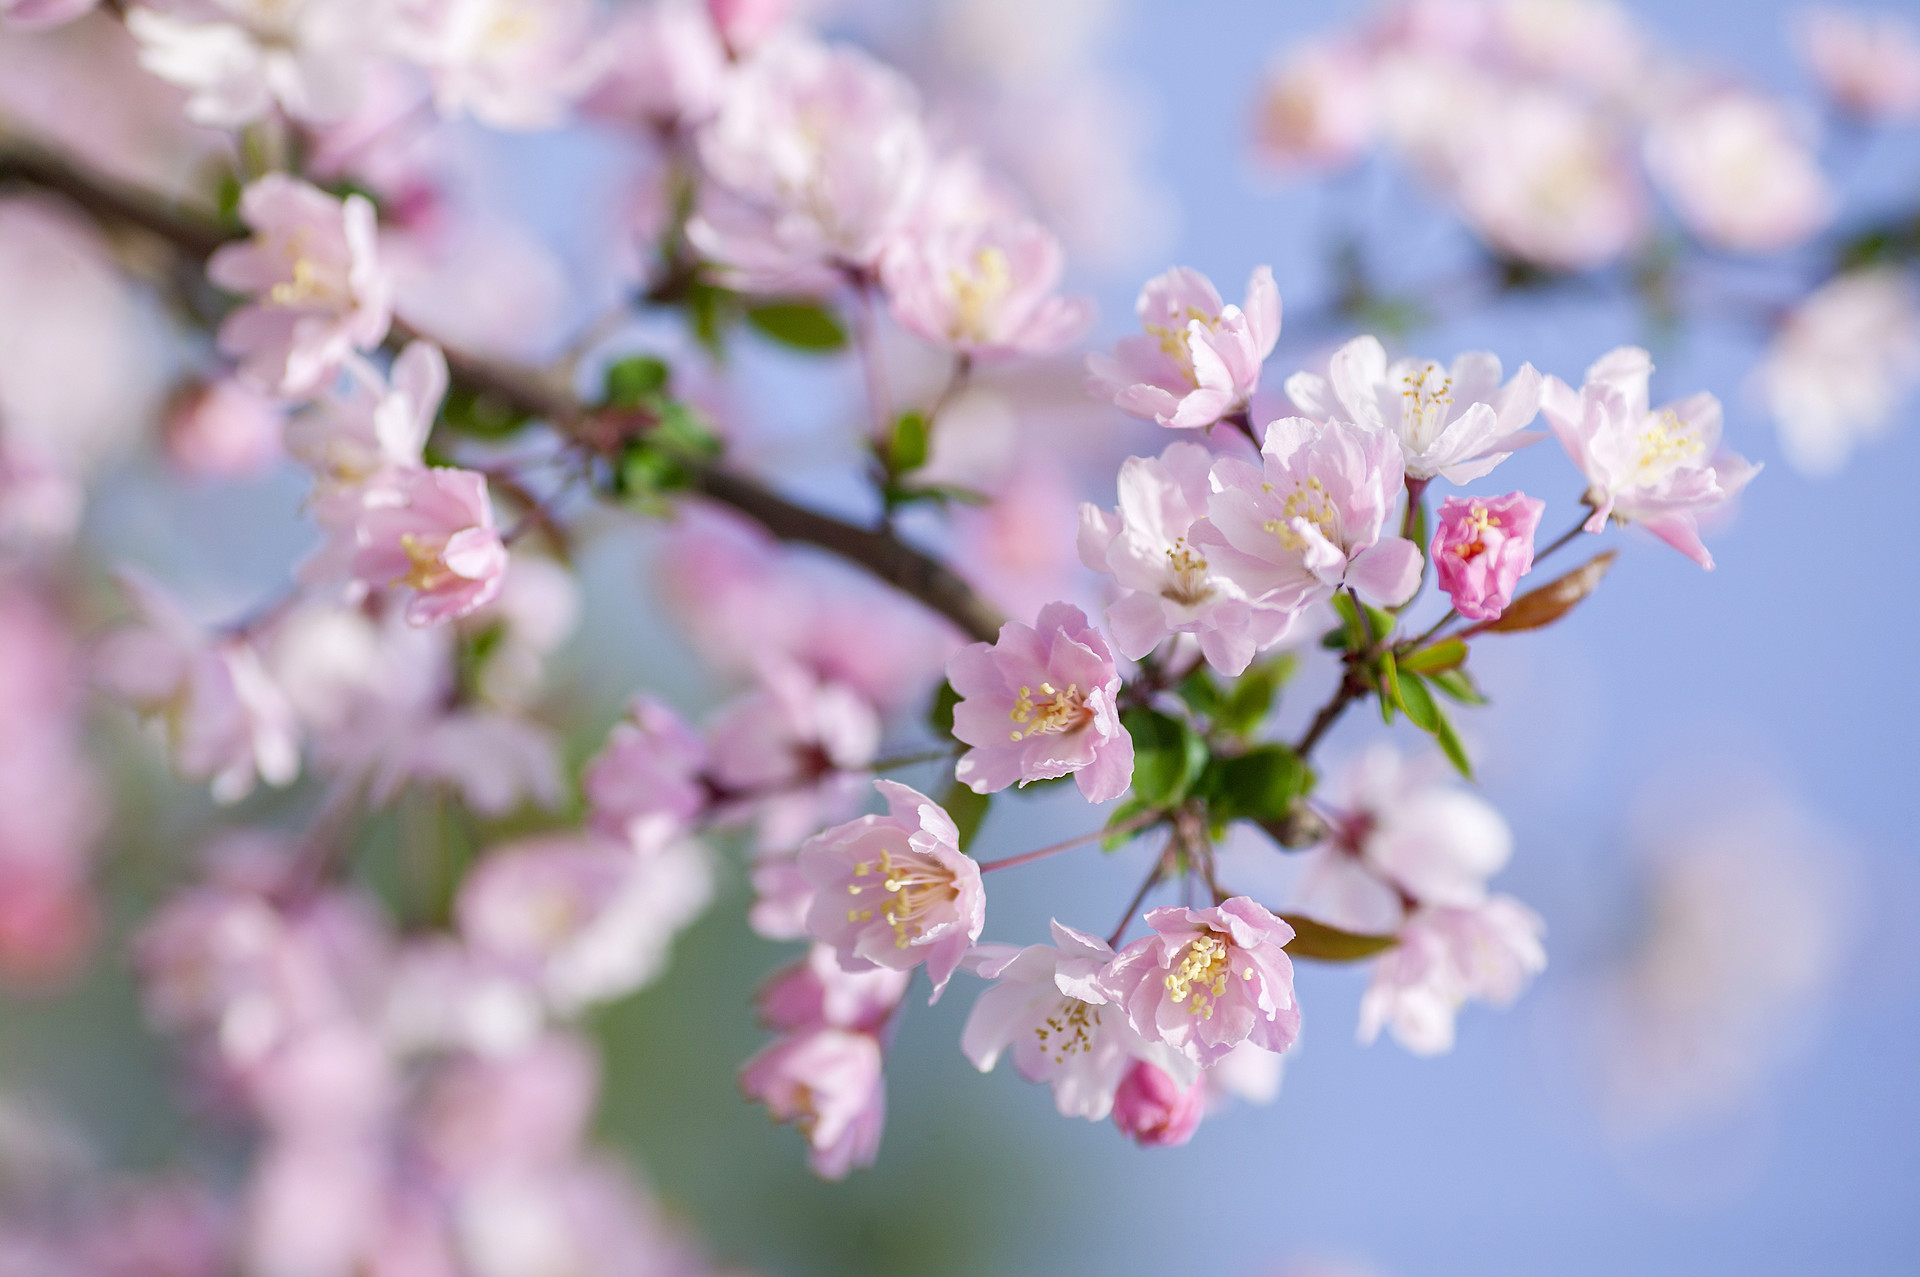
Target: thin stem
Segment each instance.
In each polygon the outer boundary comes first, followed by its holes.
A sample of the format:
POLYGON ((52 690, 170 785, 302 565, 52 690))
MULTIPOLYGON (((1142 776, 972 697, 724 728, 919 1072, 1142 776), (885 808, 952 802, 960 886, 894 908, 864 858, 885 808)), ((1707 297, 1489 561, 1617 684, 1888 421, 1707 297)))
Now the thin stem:
POLYGON ((950 759, 958 752, 958 747, 950 747, 911 754, 897 755, 880 759, 868 765, 864 770, 874 773, 881 773, 899 770, 918 765, 950 759))
POLYGON ((1294 747, 1294 753, 1303 759, 1307 758, 1327 731, 1351 703, 1364 693, 1364 689, 1350 669, 1332 699, 1320 710, 1301 739, 1294 747))
POLYGON ((1147 811, 1113 826, 1103 827, 1033 851, 981 864, 979 868, 980 873, 1027 864, 1098 839, 1130 833, 1151 824, 1165 819, 1165 813, 1158 811, 1147 811))
POLYGON ((1149 893, 1161 880, 1165 866, 1165 854, 1161 856, 1125 909, 1118 925, 1106 940, 1110 948, 1116 947, 1130 926, 1135 915, 1149 893))
POLYGON ((1551 544, 1544 549, 1537 552, 1533 558, 1536 565, 1548 557, 1572 542, 1582 533, 1585 527, 1586 519, 1582 518, 1551 544))
POLYGON ((1430 628, 1418 637, 1403 645, 1408 650, 1415 650, 1423 646, 1437 635, 1440 630, 1453 621, 1459 618, 1459 614, 1456 609, 1451 609, 1430 628))
POLYGON ((965 387, 970 378, 973 366, 971 355, 964 353, 955 354, 950 375, 946 383, 925 416, 930 446, 932 432, 939 418, 965 387))

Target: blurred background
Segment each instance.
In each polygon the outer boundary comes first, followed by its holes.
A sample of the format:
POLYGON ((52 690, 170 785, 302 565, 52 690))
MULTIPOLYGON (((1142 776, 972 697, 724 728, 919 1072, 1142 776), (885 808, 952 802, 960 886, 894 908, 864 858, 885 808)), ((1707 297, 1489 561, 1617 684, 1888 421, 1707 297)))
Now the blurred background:
MULTIPOLYGON (((1352 1041, 1363 972, 1302 967, 1305 1028, 1273 1106, 1231 1108, 1182 1149, 1139 1151, 1109 1127, 1059 1119, 1044 1089, 971 1069, 955 1046, 971 988, 908 1015, 891 1068, 887 1138, 876 1167, 833 1186, 806 1174, 799 1139, 739 1098, 733 1069, 761 1043, 747 999, 784 951, 748 933, 737 861, 712 912, 678 942, 669 977, 597 1016, 607 1062, 599 1129, 731 1263, 773 1274, 1128 1274, 1192 1265, 1257 1277, 1311 1274, 1912 1273, 1920 1240, 1920 830, 1912 771, 1920 758, 1920 668, 1911 585, 1920 532, 1911 406, 1836 475, 1810 478, 1785 462, 1752 382, 1759 335, 1738 325, 1651 325, 1632 294, 1599 287, 1511 291, 1389 344, 1442 359, 1478 347, 1570 380, 1613 345, 1643 343, 1655 353, 1655 402, 1706 388, 1725 401, 1729 445, 1767 467, 1711 542, 1712 574, 1634 530, 1606 586, 1568 622, 1523 642, 1488 639, 1474 658, 1493 706, 1462 716, 1487 793, 1514 825, 1518 852, 1500 884, 1547 918, 1550 968, 1512 1011, 1468 1010, 1455 1052, 1431 1061, 1352 1041)), ((1206 271, 1231 299, 1254 265, 1272 264, 1287 311, 1266 391, 1361 328, 1338 313, 1340 245, 1357 236, 1378 287, 1411 293, 1475 260, 1474 240, 1401 169, 1377 157, 1334 179, 1283 180, 1257 162, 1251 137, 1263 73, 1289 45, 1357 21, 1365 5, 1241 0, 875 0, 823 10, 821 21, 903 66, 1028 183, 1067 243, 1075 285, 1100 303, 1095 349, 1129 330, 1140 281, 1176 262, 1206 271)), ((143 1030, 130 972, 108 943, 73 986, 51 995, 10 994, 0 1012, 0 1150, 51 1120, 102 1163, 138 1168, 222 1155, 221 1141, 169 1081, 163 1044, 143 1030)), ((271 590, 312 535, 297 513, 305 482, 288 466, 244 483, 200 484, 122 459, 89 512, 92 540, 238 608, 271 590)), ((725 693, 648 589, 654 532, 625 526, 596 537, 584 557, 584 622, 561 660, 551 715, 583 758, 643 682, 695 713, 725 693)), ((614 227, 580 211, 613 206, 626 175, 603 140, 578 135, 471 138, 471 189, 527 237, 554 335, 602 311, 614 283, 594 276, 614 227)), ((183 874, 215 817, 117 717, 101 716, 116 807, 101 855, 112 938, 183 874)), ((742 350, 734 416, 801 491, 832 504, 852 445, 832 434, 857 392, 852 367, 742 350)), ((1789 37, 1790 6, 1766 0, 1628 3, 1652 36, 1686 58, 1811 101, 1789 37)), ((1055 913, 1098 930, 1139 879, 1088 848, 995 881, 987 939, 1032 943, 1055 913)), ((1109 485, 1114 459, 1163 446, 1153 430, 1076 397, 1074 368, 1010 420, 987 393, 969 407, 988 427, 1059 439, 1089 462, 1033 482, 1109 485)), ((1878 135, 1831 166, 1853 217, 1920 192, 1920 133, 1878 135)), ((1083 831, 1085 806, 1053 790, 998 804, 979 849, 1000 856, 1083 831)), ((1552 532, 1574 514, 1579 479, 1551 443, 1509 461, 1500 481, 1547 499, 1552 532)), ((1225 861, 1242 890, 1285 880, 1278 855, 1251 840, 1225 861)), ((1331 667, 1308 666, 1280 715, 1291 735, 1316 705, 1331 667)), ((1326 756, 1349 757, 1382 730, 1358 714, 1336 730, 1326 756)), ((635 328, 606 345, 685 343, 675 331, 635 328)), ((301 805, 299 794, 253 800, 263 820, 301 805)), ((1068 562, 1059 588, 1092 597, 1068 562)), ((1071 495, 1112 503, 1108 486, 1071 495)))

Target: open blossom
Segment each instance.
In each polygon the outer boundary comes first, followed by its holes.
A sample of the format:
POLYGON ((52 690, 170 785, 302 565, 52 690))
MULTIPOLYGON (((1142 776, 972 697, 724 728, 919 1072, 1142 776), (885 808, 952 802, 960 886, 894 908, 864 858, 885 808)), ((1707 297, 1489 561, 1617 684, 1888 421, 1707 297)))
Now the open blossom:
POLYGON ((1299 165, 1332 167, 1349 163, 1373 142, 1376 124, 1375 90, 1372 70, 1364 50, 1342 44, 1313 43, 1291 50, 1285 61, 1270 72, 1263 84, 1255 121, 1255 137, 1260 158, 1281 169, 1299 165))
POLYGON ((288 396, 301 396, 320 388, 355 350, 369 350, 384 340, 391 318, 391 286, 376 256, 375 209, 365 197, 355 194, 341 201, 300 180, 273 173, 249 185, 241 196, 240 217, 255 233, 248 242, 219 248, 208 261, 208 276, 216 285, 253 298, 224 321, 218 337, 222 351, 241 360, 243 374, 266 389, 288 396))
POLYGON ((1506 865, 1512 854, 1512 834, 1499 811, 1476 792, 1448 782, 1445 767, 1432 757, 1413 762, 1383 743, 1366 750, 1335 779, 1322 802, 1330 813, 1328 841, 1307 853, 1294 907, 1328 924, 1363 933, 1380 934, 1396 931, 1407 907, 1421 904, 1471 908, 1486 900, 1486 882, 1506 865))
POLYGON ((758 847, 764 852, 791 853, 798 842, 827 822, 849 815, 865 792, 864 771, 873 760, 881 740, 881 720, 874 706, 850 687, 821 678, 794 662, 769 658, 759 669, 759 686, 721 709, 708 729, 708 774, 720 791, 722 816, 752 815, 758 827, 758 847))
POLYGON ((614 726, 603 749, 586 767, 582 780, 593 826, 612 837, 626 837, 635 822, 663 814, 679 824, 688 824, 707 807, 708 793, 700 778, 707 759, 704 742, 670 707, 652 696, 642 695, 634 699, 626 717, 614 726))
POLYGON ((728 70, 727 48, 705 6, 695 0, 662 0, 656 3, 621 7, 599 41, 605 69, 581 104, 585 112, 610 119, 632 121, 656 127, 700 124, 718 108, 728 70))
POLYGON ((1717 247, 1752 253, 1776 252, 1798 244, 1822 228, 1832 217, 1835 197, 1812 152, 1797 134, 1783 107, 1756 95, 1737 91, 1720 91, 1678 101, 1654 126, 1646 139, 1648 168, 1690 230, 1717 247))
POLYGON ((1143 1147, 1171 1147, 1185 1144, 1197 1129, 1207 1107, 1207 1089, 1204 1080, 1196 1079, 1185 1086, 1153 1062, 1135 1060, 1117 1088, 1111 1113, 1116 1127, 1143 1147))
POLYGON ((507 566, 508 554, 496 528, 484 476, 474 472, 437 467, 404 472, 393 484, 369 492, 357 528, 357 550, 349 569, 356 580, 373 589, 404 587, 411 592, 405 613, 410 624, 437 625, 474 611, 498 596, 507 566))
POLYGON ((1801 50, 1827 94, 1847 110, 1863 118, 1906 122, 1920 117, 1920 30, 1907 18, 1890 12, 1875 13, 1821 6, 1802 14, 1797 31, 1801 50))
POLYGON ((126 26, 141 46, 141 64, 155 75, 191 91, 186 115, 199 124, 235 128, 256 121, 278 105, 295 119, 312 122, 341 119, 359 105, 371 56, 370 28, 379 22, 350 0, 152 0, 127 12, 126 26))
POLYGON ((700 155, 710 177, 687 233, 696 246, 756 286, 825 286, 836 268, 872 268, 892 235, 907 223, 927 174, 930 153, 914 89, 903 77, 850 46, 822 44, 797 37, 770 42, 734 70, 718 114, 700 133, 700 155))
POLYGON ((1579 392, 1550 376, 1543 392, 1543 411, 1566 450, 1589 480, 1587 499, 1595 508, 1586 531, 1601 532, 1608 517, 1640 524, 1709 570, 1714 560, 1699 539, 1698 515, 1723 505, 1743 488, 1760 469, 1720 446, 1722 407, 1713 395, 1703 392, 1653 410, 1649 408, 1650 355, 1643 349, 1621 346, 1591 365, 1579 392))
POLYGON ((165 725, 172 761, 183 776, 212 779, 212 793, 221 802, 235 802, 251 791, 257 778, 277 786, 290 782, 299 770, 299 735, 293 708, 244 637, 210 635, 154 584, 127 572, 121 582, 138 612, 138 622, 109 636, 96 655, 97 671, 102 684, 143 713, 158 716, 165 725))
POLYGON ((984 925, 985 897, 978 864, 958 850, 959 833, 950 816, 935 802, 907 786, 882 779, 874 783, 888 804, 888 814, 863 816, 820 833, 801 846, 797 864, 817 894, 807 914, 808 931, 836 949, 842 965, 855 972, 874 965, 905 971, 925 961, 936 1000, 984 925))
POLYGON ((1406 538, 1381 534, 1395 508, 1403 481, 1401 446, 1391 435, 1338 421, 1318 423, 1299 417, 1280 419, 1267 426, 1260 467, 1232 456, 1214 462, 1207 523, 1192 536, 1214 569, 1232 581, 1257 604, 1295 611, 1325 600, 1344 585, 1384 607, 1401 605, 1417 590, 1423 562, 1419 548, 1406 538))
POLYGON ((1385 1026, 1407 1050, 1422 1055, 1442 1054, 1453 1047, 1455 1013, 1472 998, 1504 1007, 1517 998, 1533 975, 1546 967, 1542 920, 1512 897, 1496 896, 1472 908, 1428 907, 1416 911, 1401 930, 1397 946, 1377 959, 1371 983, 1360 1004, 1359 1039, 1371 1043, 1385 1026))
POLYGON ((905 995, 911 980, 911 972, 883 967, 853 973, 842 967, 832 946, 815 943, 801 960, 773 974, 755 995, 761 1018, 768 1028, 790 1033, 822 1026, 879 1034, 905 995))
POLYGON ((1462 616, 1475 620, 1496 619, 1511 602, 1520 577, 1532 569, 1535 537, 1545 503, 1517 492, 1494 498, 1448 498, 1442 503, 1431 553, 1439 584, 1462 616))
POLYGON ((876 1155, 884 1123, 885 1101, 882 1046, 875 1035, 835 1028, 823 1027, 778 1039, 742 1066, 739 1082, 747 1097, 765 1104, 776 1121, 794 1124, 806 1137, 812 1149, 810 1164, 815 1173, 827 1179, 840 1179, 856 1167, 870 1165, 876 1155))
POLYGON ((1178 428, 1203 428, 1246 406, 1259 381, 1262 364, 1273 349, 1281 328, 1281 301, 1269 268, 1261 265, 1250 278, 1243 306, 1225 304, 1207 277, 1189 268, 1175 268, 1147 282, 1135 305, 1145 333, 1120 340, 1112 357, 1095 354, 1088 357, 1088 390, 1096 396, 1111 400, 1126 413, 1178 428))
POLYGON ((1008 621, 995 644, 975 643, 956 653, 949 663, 949 679, 961 699, 954 713, 954 736, 972 748, 957 763, 956 777, 979 793, 994 793, 1011 785, 1073 774, 1086 800, 1100 803, 1120 796, 1131 782, 1134 758, 1132 739, 1120 723, 1117 699, 1122 681, 1104 639, 1076 606, 1054 602, 1041 610, 1035 627, 1008 621))
POLYGON ((1775 421, 1783 451, 1794 468, 1811 475, 1831 475, 1844 464, 1857 442, 1881 435, 1920 378, 1920 291, 1904 269, 1878 265, 1839 275, 1811 293, 1794 309, 1770 345, 1755 380, 1775 421))
POLYGON ((1130 457, 1121 466, 1118 479, 1119 506, 1111 515, 1090 503, 1082 505, 1078 548, 1083 563, 1092 570, 1110 575, 1123 593, 1106 611, 1116 650, 1130 660, 1142 659, 1172 633, 1196 633, 1206 659, 1223 674, 1240 675, 1257 652, 1284 639, 1298 613, 1254 606, 1245 592, 1218 570, 1189 539, 1196 524, 1203 521, 1211 494, 1212 453, 1196 443, 1176 442, 1155 459, 1130 457))
POLYGON ((1217 1062, 1247 1040, 1269 1051, 1282 1052, 1292 1045, 1301 1024, 1291 961, 1283 948, 1294 936, 1293 928, 1248 897, 1235 897, 1215 907, 1197 910, 1169 906, 1149 911, 1144 918, 1154 933, 1123 949, 1101 978, 1101 990, 1124 1009, 1134 1030, 1150 1040, 1167 1044, 1203 1067, 1217 1062))
POLYGON ((910 228, 890 243, 880 261, 881 278, 895 316, 903 326, 927 340, 975 357, 1053 355, 1078 340, 1092 323, 1091 305, 1083 299, 1065 299, 1056 294, 1065 259, 1056 236, 1032 219, 1014 213, 980 221, 931 219, 928 225, 910 228))
POLYGON ((1500 359, 1488 352, 1468 352, 1457 356, 1449 369, 1436 361, 1405 358, 1388 365, 1381 342, 1369 335, 1349 342, 1332 356, 1327 379, 1301 371, 1286 381, 1287 395, 1303 414, 1320 422, 1338 418, 1371 429, 1384 430, 1401 443, 1407 476, 1420 481, 1439 477, 1460 485, 1485 475, 1514 451, 1542 437, 1524 430, 1538 412, 1541 375, 1527 363, 1502 387, 1500 359))
POLYGON ((444 354, 433 344, 415 340, 396 357, 384 385, 370 369, 355 375, 346 388, 325 394, 310 411, 295 416, 287 425, 285 439, 288 451, 326 484, 353 489, 380 475, 421 466, 423 449, 448 387, 449 373, 444 354))
POLYGON ((398 47, 426 70, 433 86, 435 103, 443 117, 467 114, 492 127, 513 130, 547 129, 563 122, 575 96, 585 87, 588 45, 594 30, 595 7, 590 0, 402 0, 395 38, 398 47))
POLYGON ((1189 1083, 1198 1075, 1192 1062, 1163 1043, 1143 1038, 1128 1022, 1125 1010, 1110 1000, 1099 979, 1114 956, 1110 945, 1055 921, 1051 925, 1053 944, 1016 949, 1004 946, 981 946, 969 962, 980 976, 997 981, 975 1001, 962 1034, 961 1049, 980 1071, 991 1071, 1002 1052, 1011 1048, 1015 1067, 1025 1079, 1050 1085, 1060 1114, 1099 1121, 1114 1109, 1116 1091, 1135 1062, 1148 1061, 1189 1083))

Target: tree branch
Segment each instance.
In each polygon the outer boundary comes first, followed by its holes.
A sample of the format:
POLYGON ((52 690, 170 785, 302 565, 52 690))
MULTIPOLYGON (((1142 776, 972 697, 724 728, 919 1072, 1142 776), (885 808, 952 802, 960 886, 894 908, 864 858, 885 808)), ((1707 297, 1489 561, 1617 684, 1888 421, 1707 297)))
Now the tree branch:
MULTIPOLYGON (((956 574, 932 556, 885 532, 862 528, 794 503, 755 481, 716 465, 693 470, 693 487, 704 497, 745 514, 781 540, 810 544, 845 559, 953 621, 967 636, 986 641, 996 639, 1003 617, 956 574)), ((244 233, 223 225, 208 212, 182 206, 86 170, 67 159, 27 144, 10 141, 0 144, 0 187, 24 186, 58 193, 103 224, 139 229, 163 239, 182 252, 201 259, 244 233)), ((515 367, 447 350, 446 355, 454 384, 500 398, 576 437, 584 435, 593 413, 563 383, 537 370, 515 367)), ((423 336, 396 318, 389 339, 398 345, 423 336)))

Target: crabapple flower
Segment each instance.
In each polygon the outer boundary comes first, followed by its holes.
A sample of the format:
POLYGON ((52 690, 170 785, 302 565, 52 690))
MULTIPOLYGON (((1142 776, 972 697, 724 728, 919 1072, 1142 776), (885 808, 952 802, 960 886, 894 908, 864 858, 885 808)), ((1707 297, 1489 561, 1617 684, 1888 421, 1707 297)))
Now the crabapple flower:
POLYGON ((499 595, 509 554, 496 529, 485 478, 476 472, 437 467, 404 472, 391 487, 382 486, 369 492, 357 528, 357 547, 350 569, 356 581, 372 589, 405 587, 412 592, 405 611, 408 622, 418 626, 441 624, 474 611, 499 595))
POLYGON ((1258 384, 1263 363, 1277 341, 1281 325, 1281 301, 1269 267, 1260 266, 1251 274, 1243 306, 1225 305, 1210 280, 1190 268, 1175 268, 1147 282, 1135 305, 1146 334, 1121 339, 1113 356, 1089 355, 1087 389, 1126 412, 1173 428, 1204 428, 1245 407, 1258 384))
POLYGON ((1381 535, 1404 483, 1401 446, 1392 435, 1339 421, 1319 423, 1295 416, 1268 425, 1259 466, 1236 457, 1222 457, 1214 462, 1207 522, 1194 530, 1191 538, 1212 567, 1259 605, 1295 611, 1326 600, 1344 585, 1382 606, 1399 606, 1417 590, 1423 563, 1419 547, 1405 537, 1381 535))
POLYGON ((1111 1115, 1116 1127, 1143 1147, 1172 1147, 1185 1144, 1193 1135, 1206 1111, 1207 1087, 1201 1078, 1183 1085, 1154 1063, 1137 1059, 1116 1088, 1111 1115))
POLYGON ((719 106, 728 69, 727 49, 715 24, 698 0, 664 0, 658 3, 624 7, 617 12, 601 39, 606 70, 580 105, 589 114, 665 128, 704 122, 719 106))
POLYGON ((1444 765, 1430 758, 1412 762, 1384 743, 1364 751, 1332 783, 1323 802, 1331 816, 1327 841, 1307 853, 1293 907, 1322 921, 1356 932, 1380 934, 1397 930, 1406 909, 1421 904, 1470 908, 1486 900, 1486 882, 1506 865, 1512 854, 1512 834, 1498 810, 1475 792, 1446 782, 1444 765))
POLYGON ((931 225, 906 229, 888 245, 880 260, 880 275, 895 317, 904 327, 929 341, 968 355, 986 358, 1015 355, 1038 356, 1054 354, 1079 340, 1093 320, 1087 300, 1062 298, 1056 293, 1065 260, 1057 238, 1045 227, 1025 216, 1009 215, 980 221, 931 219, 931 225))
POLYGON ((1332 168, 1350 163, 1373 142, 1376 125, 1375 91, 1372 68, 1363 49, 1340 44, 1313 43, 1290 51, 1285 62, 1270 71, 1262 88, 1254 127, 1259 158, 1280 169, 1304 166, 1332 168))
POLYGON ((221 351, 242 360, 241 373, 263 388, 287 396, 302 396, 322 387, 355 350, 371 350, 385 338, 391 318, 391 285, 377 258, 375 210, 365 196, 352 195, 341 201, 300 180, 272 173, 247 186, 240 199, 240 217, 255 234, 248 242, 223 246, 208 260, 208 277, 218 286, 254 298, 227 318, 218 333, 221 351))
POLYGON ((768 43, 733 71, 718 114, 700 133, 700 156, 712 181, 704 185, 700 209, 687 228, 694 245, 754 286, 827 286, 839 268, 871 268, 914 209, 929 166, 930 150, 914 89, 902 76, 847 45, 825 45, 797 37, 768 43))
POLYGON ((811 1145, 810 1165, 817 1175, 837 1181, 856 1167, 870 1165, 877 1153, 886 1114, 882 1046, 874 1035, 828 1027, 822 1027, 776 1040, 742 1066, 738 1081, 746 1098, 765 1104, 776 1121, 795 1124, 811 1145))
POLYGON ((1703 392, 1650 411, 1649 406, 1650 355, 1643 349, 1621 346, 1591 365, 1579 392, 1550 376, 1543 391, 1542 412, 1590 484, 1586 499, 1595 508, 1585 530, 1599 533, 1610 516, 1619 522, 1637 522, 1708 570, 1714 562, 1699 538, 1698 515, 1726 504, 1761 468, 1720 447, 1722 415, 1718 398, 1703 392))
POLYGON ((1822 228, 1833 217, 1834 195, 1812 152, 1800 138, 1782 107, 1754 94, 1722 90, 1679 102, 1650 130, 1646 145, 1648 169, 1688 228, 1713 246, 1748 253, 1773 253, 1795 246, 1822 228))
POLYGON ((1460 485, 1483 476, 1514 452, 1543 436, 1523 430, 1537 414, 1542 377, 1527 363, 1502 387, 1500 359, 1485 351, 1458 355, 1449 369, 1432 360, 1402 359, 1388 365, 1383 347, 1374 336, 1361 336, 1349 342, 1332 356, 1327 379, 1301 371, 1286 381, 1287 396, 1304 415, 1318 421, 1342 420, 1387 433, 1401 443, 1407 477, 1420 481, 1439 477, 1460 485))
POLYGON ((1892 13, 1868 13, 1821 6, 1802 14, 1797 30, 1802 53, 1828 95, 1852 114, 1867 119, 1909 121, 1920 117, 1920 30, 1905 18, 1892 13))
POLYGON ((1188 539, 1204 517, 1211 494, 1212 453, 1197 443, 1175 442, 1156 459, 1130 457, 1121 466, 1118 479, 1119 505, 1112 515, 1089 503, 1082 505, 1078 544, 1081 560, 1089 569, 1112 576, 1122 592, 1105 614, 1118 652, 1132 661, 1142 658, 1174 633, 1196 633, 1206 659, 1224 674, 1239 675, 1257 653, 1286 637, 1298 613, 1258 607, 1188 539))
POLYGON ((959 833, 950 816, 935 802, 905 785, 881 779, 874 784, 889 805, 887 815, 865 815, 815 835, 799 848, 798 868, 817 893, 806 917, 810 934, 835 948, 843 967, 857 972, 876 966, 904 971, 926 962, 935 1001, 984 926, 985 897, 978 864, 958 850, 959 833))
POLYGON ((173 763, 183 776, 211 779, 213 796, 222 803, 234 803, 251 791, 257 778, 275 786, 288 784, 299 770, 299 738, 294 709, 244 637, 210 635, 156 586, 135 574, 122 573, 121 583, 138 613, 137 622, 110 635, 96 654, 97 675, 103 685, 141 712, 163 720, 173 763))
POLYGON ((803 959, 773 974, 755 995, 761 1018, 768 1028, 786 1032, 798 1032, 822 1026, 879 1034, 904 997, 911 980, 911 972, 883 967, 857 972, 846 971, 840 964, 833 946, 815 943, 803 959))
POLYGON ((671 708, 654 697, 643 695, 635 698, 626 717, 614 726, 603 749, 586 767, 582 781, 593 827, 611 837, 625 838, 635 822, 663 814, 682 826, 690 823, 706 809, 709 794, 700 777, 707 760, 704 742, 671 708))
POLYGON ((506 130, 536 130, 562 124, 574 97, 584 88, 590 70, 586 52, 594 29, 595 7, 590 0, 404 0, 395 36, 398 47, 426 70, 433 87, 435 105, 443 117, 468 114, 483 124, 506 130))
POLYGON ((370 55, 369 28, 375 24, 356 4, 335 0, 157 0, 128 10, 125 24, 140 46, 140 63, 155 75, 190 91, 185 114, 196 123, 233 129, 264 117, 277 104, 295 119, 308 122, 334 121, 348 115, 361 101, 370 55))
POLYGON ((1782 448, 1790 464, 1807 475, 1831 475, 1843 465, 1857 443, 1882 434, 1920 377, 1920 290, 1903 269, 1879 265, 1845 273, 1827 282, 1800 302, 1773 340, 1755 380, 1776 422, 1782 448))
POLYGON ((1150 910, 1144 918, 1154 933, 1124 948, 1101 977, 1100 989, 1124 1010, 1133 1029, 1151 1041, 1164 1043, 1205 1068, 1247 1041, 1275 1053, 1286 1051, 1299 1033, 1300 1015, 1294 990, 1292 965, 1284 947, 1294 936, 1293 927, 1243 895, 1204 910, 1167 907, 1150 910))
POLYGON ((1517 492, 1494 498, 1448 498, 1442 503, 1431 553, 1440 586, 1462 616, 1475 620, 1495 620, 1510 604, 1519 579, 1532 569, 1534 541, 1545 503, 1517 492))
POLYGON ((961 1035, 961 1049, 981 1072, 992 1071, 1002 1052, 1011 1047, 1015 1067, 1025 1079, 1050 1085, 1060 1114, 1098 1122, 1114 1109, 1116 1090, 1134 1063, 1148 1061, 1189 1083, 1198 1075, 1193 1063, 1164 1044, 1146 1040, 1128 1023, 1124 1009, 1110 1001, 1099 980, 1113 957, 1113 950, 1104 942, 1055 921, 1051 923, 1053 943, 1018 949, 1002 946, 980 946, 969 960, 971 970, 997 982, 977 998, 961 1035))
POLYGON ((1473 908, 1428 907, 1415 912, 1400 931, 1398 944, 1376 961, 1372 982, 1361 1001, 1358 1037, 1369 1044, 1385 1026, 1403 1047, 1418 1055, 1438 1055, 1453 1048, 1455 1014, 1466 1001, 1476 998, 1501 1007, 1512 1003, 1547 962, 1541 939, 1545 926, 1537 914, 1510 897, 1496 896, 1473 908))
POLYGON ((1117 798, 1131 783, 1134 759, 1133 741, 1120 722, 1117 700, 1122 681, 1106 642, 1076 606, 1054 602, 1041 610, 1035 627, 1007 621, 996 644, 974 643, 955 653, 948 665, 949 679, 961 699, 954 712, 954 735, 972 748, 958 760, 955 777, 978 793, 993 793, 1012 785, 1074 774, 1083 796, 1091 803, 1117 798))
POLYGON ((383 384, 370 370, 358 370, 345 390, 325 394, 311 411, 296 416, 288 423, 284 437, 288 451, 329 486, 354 489, 383 474, 421 466, 423 449, 448 387, 449 373, 443 352, 433 344, 415 340, 397 356, 383 384))
POLYGON ((12 28, 28 30, 46 28, 74 20, 95 8, 100 0, 0 0, 0 21, 12 28))
POLYGON ((760 685, 722 709, 709 727, 708 774, 721 793, 723 816, 752 815, 758 826, 758 843, 761 851, 790 853, 805 836, 857 809, 859 795, 865 794, 863 771, 874 759, 881 737, 881 720, 873 705, 848 686, 822 679, 795 663, 769 657, 759 669, 760 685))

